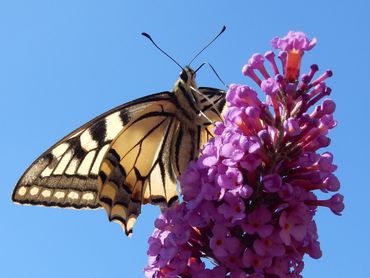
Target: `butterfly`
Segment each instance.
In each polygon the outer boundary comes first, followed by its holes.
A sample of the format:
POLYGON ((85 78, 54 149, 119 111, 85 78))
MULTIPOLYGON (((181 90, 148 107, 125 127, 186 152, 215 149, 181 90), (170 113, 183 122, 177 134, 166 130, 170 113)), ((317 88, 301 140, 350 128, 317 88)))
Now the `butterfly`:
POLYGON ((189 67, 184 67, 171 92, 165 91, 140 98, 117 107, 97 117, 75 130, 55 144, 34 161, 19 180, 12 194, 12 199, 15 203, 56 207, 82 209, 94 209, 104 207, 110 221, 115 221, 121 225, 126 235, 130 235, 134 224, 141 211, 141 205, 149 203, 170 207, 177 199, 176 177, 182 173, 190 161, 196 159, 202 146, 213 136, 212 130, 216 121, 222 121, 221 111, 225 108, 225 92, 219 89, 204 87, 198 88, 195 81, 195 71, 189 67))

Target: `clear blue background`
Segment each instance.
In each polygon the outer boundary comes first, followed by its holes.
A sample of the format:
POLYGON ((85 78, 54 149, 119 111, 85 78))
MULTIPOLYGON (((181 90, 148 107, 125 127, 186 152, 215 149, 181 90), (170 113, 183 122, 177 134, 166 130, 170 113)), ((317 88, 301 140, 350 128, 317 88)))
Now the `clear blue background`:
MULTIPOLYGON (((317 220, 323 256, 321 260, 306 259, 305 277, 370 277, 369 172, 369 98, 368 83, 370 76, 370 5, 365 1, 225 1, 188 0, 184 1, 117 1, 67 0, 23 1, 0 1, 0 117, 1 121, 0 154, 0 277, 56 278, 61 277, 143 277, 142 269, 146 263, 147 240, 152 230, 152 224, 159 211, 153 207, 146 207, 135 228, 133 238, 126 238, 117 224, 108 223, 104 210, 81 211, 19 206, 11 203, 10 198, 13 187, 27 166, 43 151, 73 129, 108 109, 128 101, 154 92, 171 89, 180 69, 151 45, 140 33, 144 31, 149 32, 161 46, 183 65, 226 24, 228 31, 195 62, 194 67, 205 60, 211 62, 226 83, 251 83, 241 75, 241 68, 252 53, 270 49, 269 40, 276 35, 284 36, 289 30, 300 30, 318 38, 318 45, 304 57, 303 72, 312 63, 319 63, 321 71, 331 67, 335 75, 328 83, 333 89, 332 97, 337 103, 336 117, 340 124, 331 134, 333 140, 329 150, 335 154, 335 161, 339 168, 337 173, 342 183, 341 193, 345 195, 346 208, 342 217, 335 216, 326 209, 319 209, 317 220)), ((223 87, 209 69, 202 69, 198 75, 198 83, 203 86, 223 87)))

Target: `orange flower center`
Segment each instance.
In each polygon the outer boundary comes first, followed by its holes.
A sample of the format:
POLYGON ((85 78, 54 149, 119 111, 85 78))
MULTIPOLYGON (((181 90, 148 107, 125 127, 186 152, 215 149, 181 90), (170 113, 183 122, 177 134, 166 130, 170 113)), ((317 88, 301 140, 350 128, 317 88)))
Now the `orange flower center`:
POLYGON ((288 81, 289 82, 293 83, 297 81, 299 76, 302 54, 300 51, 296 50, 293 50, 288 52, 285 71, 285 76, 288 81))

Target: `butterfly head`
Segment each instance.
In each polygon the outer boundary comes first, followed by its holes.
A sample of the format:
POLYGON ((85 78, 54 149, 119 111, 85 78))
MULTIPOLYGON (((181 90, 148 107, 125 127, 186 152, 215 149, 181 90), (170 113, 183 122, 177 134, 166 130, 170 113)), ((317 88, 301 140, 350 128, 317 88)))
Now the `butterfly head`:
POLYGON ((180 73, 178 82, 179 81, 185 85, 195 88, 197 87, 195 81, 196 75, 195 71, 188 66, 185 66, 180 73))

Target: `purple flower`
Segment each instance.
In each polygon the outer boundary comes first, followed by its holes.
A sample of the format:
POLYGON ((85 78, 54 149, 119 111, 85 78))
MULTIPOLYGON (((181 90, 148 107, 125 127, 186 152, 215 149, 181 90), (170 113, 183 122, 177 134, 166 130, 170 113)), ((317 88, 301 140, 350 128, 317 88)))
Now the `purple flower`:
POLYGON ((310 50, 315 46, 317 41, 316 38, 309 40, 305 34, 306 33, 300 32, 289 31, 287 35, 286 36, 282 38, 276 37, 272 39, 271 43, 274 48, 284 51, 299 50, 303 51, 304 50, 310 50))
POLYGON ((274 227, 270 224, 266 224, 271 220, 272 215, 270 211, 265 207, 261 206, 261 207, 257 209, 252 212, 247 216, 248 222, 243 224, 242 225, 243 229, 246 233, 251 234, 257 233, 259 236, 263 238, 269 236, 272 232, 274 227))
POLYGON ((271 262, 271 257, 268 257, 260 256, 256 254, 250 249, 246 249, 243 255, 242 261, 244 266, 248 268, 251 267, 258 273, 262 272, 262 270, 270 265, 272 261, 271 262))
POLYGON ((329 205, 328 206, 332 211, 334 213, 338 215, 340 215, 344 208, 343 199, 345 198, 340 194, 338 193, 334 195, 327 201, 329 201, 329 205))
POLYGON ((257 155, 253 154, 249 154, 245 156, 244 160, 240 162, 240 166, 250 172, 254 171, 258 167, 260 166, 262 161, 260 157, 257 155))
POLYGON ((210 247, 217 258, 221 259, 226 257, 230 254, 233 254, 237 250, 240 243, 238 239, 231 237, 229 230, 225 227, 220 225, 215 225, 213 229, 212 230, 213 235, 210 240, 210 247))
POLYGON ((279 219, 279 224, 281 228, 280 235, 281 240, 287 245, 291 245, 291 237, 292 237, 299 241, 303 239, 307 232, 307 228, 305 224, 303 222, 301 215, 295 213, 291 213, 289 214, 285 211, 283 211, 279 219))
POLYGON ((333 156, 331 153, 327 152, 326 152, 321 155, 319 160, 318 162, 318 166, 321 171, 325 172, 329 172, 329 173, 333 172, 338 168, 334 165, 333 164, 333 156))
POLYGON ((216 181, 218 185, 222 188, 227 189, 233 189, 242 184, 243 180, 243 178, 241 172, 236 168, 232 167, 228 167, 222 164, 223 165, 219 165, 218 169, 218 173, 216 176, 216 181))
POLYGON ((257 92, 250 87, 244 85, 230 84, 228 92, 226 96, 226 100, 232 105, 236 106, 249 105, 254 105, 259 106, 260 102, 261 103, 257 96, 257 92))
POLYGON ((269 78, 262 81, 261 86, 262 91, 266 93, 266 94, 271 96, 275 95, 279 88, 279 85, 274 78, 269 78))
POLYGON ((285 248, 281 239, 277 233, 265 238, 257 239, 253 244, 254 249, 256 254, 260 255, 261 256, 266 256, 266 255, 278 257, 282 256, 285 252, 285 248))
POLYGON ((248 63, 251 67, 251 68, 255 69, 259 69, 259 68, 263 67, 264 61, 265 60, 263 56, 260 54, 259 54, 255 53, 257 54, 253 54, 251 58, 249 59, 248 63))
POLYGON ((325 190, 334 192, 339 190, 340 186, 339 180, 338 179, 335 175, 331 174, 330 174, 324 179, 323 183, 325 190))
POLYGON ((293 118, 287 118, 289 119, 285 120, 283 124, 285 132, 288 134, 286 135, 295 136, 296 136, 300 134, 301 132, 301 130, 297 119, 293 118))
POLYGON ((224 198, 225 202, 218 207, 218 212, 224 216, 226 220, 230 223, 234 223, 245 218, 245 208, 243 200, 237 196, 232 195, 230 192, 226 193, 224 198))
POLYGON ((269 192, 278 192, 281 188, 282 184, 282 180, 280 176, 277 174, 271 174, 263 177, 262 182, 266 191, 269 192))

